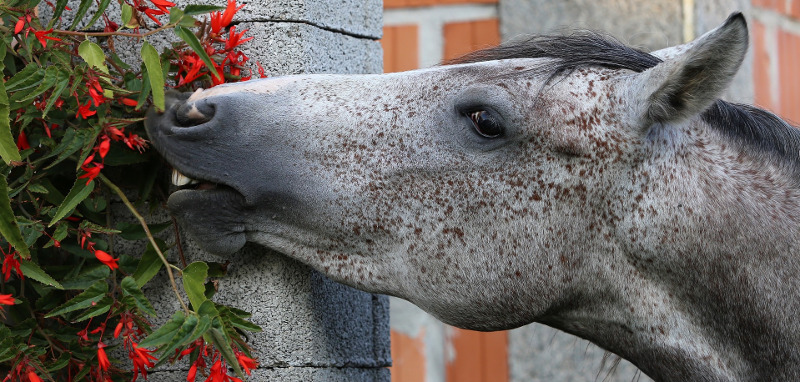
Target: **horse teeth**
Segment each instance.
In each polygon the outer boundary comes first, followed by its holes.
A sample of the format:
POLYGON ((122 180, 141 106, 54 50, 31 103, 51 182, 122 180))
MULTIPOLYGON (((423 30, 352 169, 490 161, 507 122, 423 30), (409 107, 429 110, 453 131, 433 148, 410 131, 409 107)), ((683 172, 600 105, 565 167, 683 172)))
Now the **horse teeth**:
POLYGON ((182 174, 176 170, 173 170, 172 177, 172 181, 173 185, 178 186, 184 186, 186 185, 199 183, 199 182, 186 176, 182 174))

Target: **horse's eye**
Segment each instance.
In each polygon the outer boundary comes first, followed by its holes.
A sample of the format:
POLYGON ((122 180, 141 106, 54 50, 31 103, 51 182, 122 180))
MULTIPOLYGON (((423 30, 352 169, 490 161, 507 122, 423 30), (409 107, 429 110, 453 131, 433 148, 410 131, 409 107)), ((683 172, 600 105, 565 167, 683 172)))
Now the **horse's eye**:
POLYGON ((480 110, 469 113, 469 116, 477 133, 486 138, 496 138, 502 136, 504 131, 503 126, 488 112, 483 110, 480 110))

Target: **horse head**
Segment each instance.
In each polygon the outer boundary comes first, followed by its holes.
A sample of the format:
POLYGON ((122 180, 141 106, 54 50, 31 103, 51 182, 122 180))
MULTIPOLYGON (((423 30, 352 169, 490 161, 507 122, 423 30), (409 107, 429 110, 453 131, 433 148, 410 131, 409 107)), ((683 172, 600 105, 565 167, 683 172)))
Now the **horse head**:
POLYGON ((536 321, 576 334, 628 359, 654 378, 669 380, 798 377, 800 328, 790 313, 798 313, 797 257, 791 252, 797 242, 798 174, 798 136, 789 126, 767 112, 718 100, 739 68, 747 49, 748 31, 742 14, 734 14, 721 26, 689 44, 648 55, 597 34, 535 37, 468 55, 449 65, 386 75, 298 75, 218 86, 191 94, 170 95, 165 112, 150 111, 146 125, 154 145, 177 171, 176 182, 184 187, 171 195, 167 206, 200 245, 217 254, 230 254, 251 240, 309 265, 335 280, 368 291, 398 296, 414 303, 449 324, 476 330, 508 329, 536 321))

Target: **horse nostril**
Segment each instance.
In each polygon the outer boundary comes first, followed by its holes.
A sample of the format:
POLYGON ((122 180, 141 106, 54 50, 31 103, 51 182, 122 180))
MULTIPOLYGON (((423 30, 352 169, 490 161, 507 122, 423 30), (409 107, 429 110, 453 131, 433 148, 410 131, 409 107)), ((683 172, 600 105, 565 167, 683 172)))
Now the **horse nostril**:
POLYGON ((186 127, 196 126, 202 124, 211 120, 215 113, 215 106, 205 99, 200 99, 202 100, 184 102, 177 107, 176 114, 176 122, 177 126, 186 127))

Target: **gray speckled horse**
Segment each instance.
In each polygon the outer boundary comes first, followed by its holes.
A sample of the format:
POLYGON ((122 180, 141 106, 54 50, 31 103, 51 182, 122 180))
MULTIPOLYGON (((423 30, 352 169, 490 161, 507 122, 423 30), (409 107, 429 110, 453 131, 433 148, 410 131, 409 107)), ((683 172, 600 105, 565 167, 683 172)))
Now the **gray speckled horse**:
POLYGON ((171 194, 169 207, 195 239, 211 252, 227 255, 249 241, 259 243, 312 266, 333 279, 363 290, 404 297, 449 324, 476 330, 508 329, 536 321, 578 335, 635 363, 643 372, 660 381, 759 381, 800 380, 800 234, 800 134, 780 119, 762 110, 717 100, 737 71, 747 49, 747 26, 741 14, 734 14, 720 27, 692 43, 648 54, 594 34, 535 38, 468 55, 453 65, 386 75, 313 75, 285 77, 220 86, 190 95, 172 96, 163 115, 152 111, 146 124, 153 143, 179 172, 200 183, 171 194))

